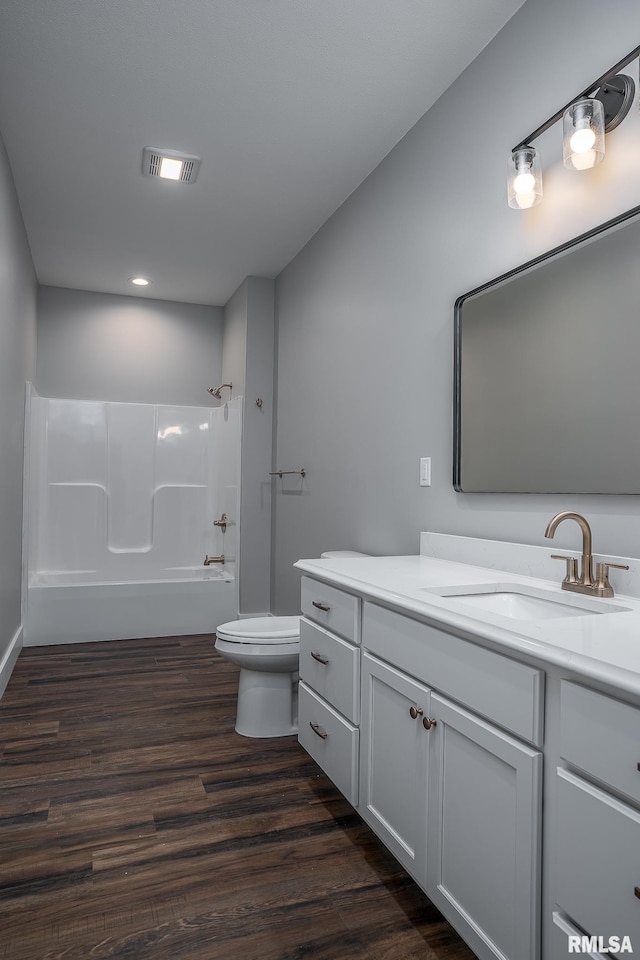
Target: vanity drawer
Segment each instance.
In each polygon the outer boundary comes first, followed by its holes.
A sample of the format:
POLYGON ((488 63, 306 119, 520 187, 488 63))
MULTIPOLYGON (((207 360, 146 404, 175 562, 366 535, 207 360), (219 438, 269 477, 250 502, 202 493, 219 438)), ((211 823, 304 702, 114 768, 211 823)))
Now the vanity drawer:
POLYGON ((578 952, 574 947, 577 938, 580 945, 580 954, 589 960, 606 960, 605 956, 601 953, 588 948, 582 949, 582 940, 584 936, 571 922, 559 912, 555 911, 552 915, 553 924, 551 932, 552 951, 549 960, 567 960, 569 954, 578 952))
POLYGON ((359 731, 322 700, 301 681, 299 685, 299 742, 325 772, 340 791, 353 806, 357 806, 358 794, 358 755, 359 731))
POLYGON ((367 602, 363 606, 362 645, 378 656, 442 692, 505 729, 538 746, 543 744, 543 698, 544 676, 542 671, 511 659, 456 636, 367 602))
POLYGON ((558 905, 581 928, 604 938, 629 935, 636 949, 640 944, 640 813, 566 770, 557 769, 556 871, 555 898, 558 905))
POLYGON ((302 577, 301 586, 301 608, 304 615, 324 627, 357 644, 360 640, 359 618, 360 610, 360 601, 357 597, 325 584, 307 577, 302 577))
POLYGON ((360 691, 359 652, 358 648, 308 621, 303 616, 300 623, 300 677, 322 697, 353 723, 359 723, 360 691))
POLYGON ((561 754, 563 759, 640 803, 640 709, 568 681, 561 681, 561 754))

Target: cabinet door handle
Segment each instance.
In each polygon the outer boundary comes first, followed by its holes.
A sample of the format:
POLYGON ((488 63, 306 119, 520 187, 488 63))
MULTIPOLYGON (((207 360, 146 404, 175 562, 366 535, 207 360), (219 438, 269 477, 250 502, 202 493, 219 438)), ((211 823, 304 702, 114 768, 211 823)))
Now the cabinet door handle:
POLYGON ((317 601, 312 601, 312 605, 318 609, 325 612, 329 612, 330 610, 330 606, 322 603, 323 602, 317 601))
POLYGON ((318 736, 324 740, 328 738, 327 732, 322 729, 317 723, 310 721, 309 724, 311 728, 318 736))
POLYGON ((634 889, 634 893, 636 897, 640 899, 640 887, 638 886, 637 885, 634 889))
POLYGON ((425 729, 429 730, 433 726, 437 726, 437 720, 429 717, 425 716, 422 722, 425 729))
POLYGON ((412 719, 417 719, 418 716, 423 714, 423 712, 422 708, 417 708, 413 706, 411 706, 409 710, 410 715, 412 719))
POLYGON ((329 664, 329 659, 322 656, 321 654, 311 651, 310 654, 313 659, 322 664, 325 665, 329 664))

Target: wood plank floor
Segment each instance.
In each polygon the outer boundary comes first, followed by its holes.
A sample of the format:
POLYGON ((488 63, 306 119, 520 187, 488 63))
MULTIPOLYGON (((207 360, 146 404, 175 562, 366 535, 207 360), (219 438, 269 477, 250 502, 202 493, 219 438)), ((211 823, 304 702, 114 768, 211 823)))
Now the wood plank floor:
POLYGON ((5 960, 287 960, 475 960, 471 952, 293 738, 249 740, 234 733, 237 669, 216 656, 211 637, 183 637, 29 649, 22 652, 0 706, 0 959, 5 960))

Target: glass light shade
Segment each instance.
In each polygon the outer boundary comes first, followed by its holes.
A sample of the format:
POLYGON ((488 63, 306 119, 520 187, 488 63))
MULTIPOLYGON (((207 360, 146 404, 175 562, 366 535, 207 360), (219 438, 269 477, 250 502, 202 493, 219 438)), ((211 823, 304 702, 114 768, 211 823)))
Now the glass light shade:
POLYGON ((605 149, 604 114, 603 104, 598 100, 584 97, 568 107, 563 116, 563 161, 566 168, 577 170, 582 170, 592 168, 604 159, 605 149))
POLYGON ((508 205, 515 209, 527 209, 539 203, 543 194, 541 168, 539 155, 535 148, 527 145, 518 148, 511 153, 508 159, 508 205))

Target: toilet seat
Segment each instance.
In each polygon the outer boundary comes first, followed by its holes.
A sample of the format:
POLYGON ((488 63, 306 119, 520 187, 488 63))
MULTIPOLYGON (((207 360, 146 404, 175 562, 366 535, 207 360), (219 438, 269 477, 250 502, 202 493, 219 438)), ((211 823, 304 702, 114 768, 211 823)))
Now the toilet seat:
POLYGON ((282 645, 299 643, 300 633, 300 619, 297 615, 286 617, 268 617, 231 621, 220 625, 216 630, 217 638, 226 642, 239 644, 282 645))

